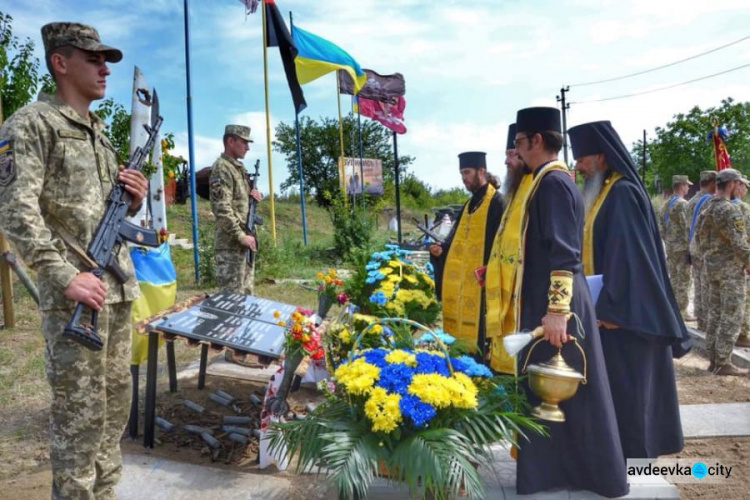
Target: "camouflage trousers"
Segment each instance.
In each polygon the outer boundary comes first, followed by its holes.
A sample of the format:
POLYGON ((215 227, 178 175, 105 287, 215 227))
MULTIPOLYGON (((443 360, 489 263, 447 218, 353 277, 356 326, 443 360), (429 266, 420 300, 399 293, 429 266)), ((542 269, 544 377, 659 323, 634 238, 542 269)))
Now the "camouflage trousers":
POLYGON ((252 265, 248 265, 246 261, 246 255, 244 251, 215 251, 217 284, 220 289, 242 294, 254 295, 254 282, 255 260, 252 265))
POLYGON ((750 336, 750 276, 745 275, 745 279, 746 287, 744 315, 743 318, 742 326, 740 335, 746 337, 750 336))
POLYGON ((705 268, 705 265, 702 260, 698 258, 694 258, 692 264, 692 272, 694 296, 694 316, 696 317, 699 329, 705 332, 707 327, 707 314, 708 286, 705 268))
POLYGON ((735 274, 731 275, 715 273, 708 273, 708 280, 709 296, 707 305, 708 311, 708 316, 706 336, 706 344, 709 360, 714 361, 717 367, 721 366, 729 362, 733 348, 741 330, 744 318, 746 278, 739 269, 735 274))
POLYGON ((50 421, 50 456, 53 478, 52 499, 100 500, 116 498, 114 488, 120 479, 122 468, 120 441, 128 420, 131 397, 131 380, 129 369, 131 354, 131 302, 105 305, 98 318, 98 332, 104 343, 103 351, 95 352, 62 337, 62 333, 72 314, 72 310, 42 311, 42 328, 46 343, 46 371, 52 394, 50 421))
POLYGON ((685 260, 685 252, 678 252, 675 254, 667 254, 667 267, 670 279, 675 296, 677 302, 681 312, 684 314, 688 306, 689 300, 690 274, 690 267, 685 260))

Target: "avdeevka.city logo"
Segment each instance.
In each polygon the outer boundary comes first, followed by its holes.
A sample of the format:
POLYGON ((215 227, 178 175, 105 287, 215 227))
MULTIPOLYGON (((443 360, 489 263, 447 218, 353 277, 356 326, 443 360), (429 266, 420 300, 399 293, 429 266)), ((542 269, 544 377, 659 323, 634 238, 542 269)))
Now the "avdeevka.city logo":
POLYGON ((700 482, 711 483, 723 482, 731 479, 733 467, 711 459, 680 459, 661 458, 657 459, 627 459, 627 471, 630 483, 661 483, 665 481, 671 483, 696 483, 700 482))

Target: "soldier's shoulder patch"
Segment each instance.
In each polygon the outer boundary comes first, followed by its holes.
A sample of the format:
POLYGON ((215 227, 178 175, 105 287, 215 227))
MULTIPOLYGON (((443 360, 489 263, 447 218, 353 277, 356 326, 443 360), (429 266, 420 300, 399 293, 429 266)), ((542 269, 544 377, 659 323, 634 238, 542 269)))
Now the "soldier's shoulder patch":
POLYGON ((221 200, 223 196, 223 192, 221 179, 212 179, 210 184, 211 186, 211 198, 215 200, 221 200))
POLYGON ((7 140, 2 140, 0 143, 0 186, 7 186, 16 178, 16 170, 11 141, 7 140))
POLYGON ((741 232, 745 232, 745 218, 740 215, 736 215, 732 217, 732 221, 735 228, 736 229, 741 232))

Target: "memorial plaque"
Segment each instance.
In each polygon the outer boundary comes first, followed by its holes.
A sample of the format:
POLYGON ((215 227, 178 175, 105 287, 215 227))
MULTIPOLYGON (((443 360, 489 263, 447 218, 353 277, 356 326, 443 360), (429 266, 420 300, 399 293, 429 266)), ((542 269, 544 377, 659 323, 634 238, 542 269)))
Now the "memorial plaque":
POLYGON ((296 306, 257 297, 227 292, 219 292, 185 310, 167 316, 148 325, 152 329, 221 346, 274 358, 279 358, 283 351, 285 327, 277 324, 280 320, 286 322, 296 306), (280 311, 280 318, 274 318, 274 311, 280 311))

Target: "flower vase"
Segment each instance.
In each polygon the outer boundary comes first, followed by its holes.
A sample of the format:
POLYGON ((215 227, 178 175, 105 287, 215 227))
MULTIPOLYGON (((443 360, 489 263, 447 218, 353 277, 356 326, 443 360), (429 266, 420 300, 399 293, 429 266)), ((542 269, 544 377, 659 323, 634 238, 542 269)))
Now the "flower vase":
POLYGON ((326 317, 333 304, 333 299, 328 296, 324 294, 318 294, 318 304, 317 315, 321 318, 321 322, 326 317))

